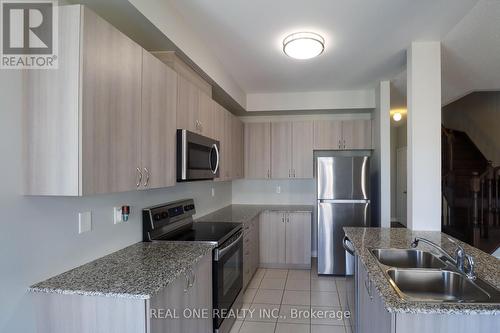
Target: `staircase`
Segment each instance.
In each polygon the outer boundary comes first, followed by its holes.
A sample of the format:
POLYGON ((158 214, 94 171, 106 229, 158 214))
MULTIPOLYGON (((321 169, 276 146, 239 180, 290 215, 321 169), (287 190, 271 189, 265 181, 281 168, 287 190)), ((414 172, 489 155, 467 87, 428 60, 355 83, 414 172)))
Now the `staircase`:
POLYGON ((500 214, 499 210, 500 206, 499 196, 500 184, 500 167, 494 168, 465 133, 442 127, 442 198, 443 202, 442 225, 442 231, 448 234, 481 249, 486 252, 493 253, 500 244, 500 225, 499 220, 500 214))

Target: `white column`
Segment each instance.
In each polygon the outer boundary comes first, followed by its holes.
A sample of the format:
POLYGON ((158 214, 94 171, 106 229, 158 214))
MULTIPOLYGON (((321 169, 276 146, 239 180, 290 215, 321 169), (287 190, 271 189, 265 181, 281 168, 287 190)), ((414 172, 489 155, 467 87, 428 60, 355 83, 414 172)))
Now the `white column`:
POLYGON ((391 219, 391 190, 390 183, 391 185, 390 174, 391 170, 390 163, 390 81, 382 81, 380 84, 380 112, 379 116, 380 136, 380 209, 381 227, 390 227, 391 219))
POLYGON ((407 179, 408 207, 407 216, 408 228, 415 230, 428 230, 441 231, 441 225, 441 49, 440 42, 413 42, 407 52, 408 126, 408 168, 407 179))

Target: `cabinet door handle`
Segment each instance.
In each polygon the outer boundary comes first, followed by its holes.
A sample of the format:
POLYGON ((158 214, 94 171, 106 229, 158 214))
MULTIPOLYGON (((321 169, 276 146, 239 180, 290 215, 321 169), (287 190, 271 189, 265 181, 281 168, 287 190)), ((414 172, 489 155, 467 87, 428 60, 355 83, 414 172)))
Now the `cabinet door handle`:
POLYGON ((144 180, 143 186, 146 187, 149 185, 150 176, 150 172, 149 172, 148 168, 144 168, 144 173, 146 177, 145 182, 144 180))
POLYGON ((341 149, 342 148, 341 144, 341 140, 339 140, 338 144, 338 148, 341 149))
POLYGON ((371 280, 370 280, 368 272, 367 271, 366 276, 364 283, 366 290, 370 298, 370 300, 373 300, 373 297, 371 291, 371 280))
POLYGON ((142 173, 140 168, 138 167, 136 168, 137 172, 137 179, 136 186, 138 189, 141 184, 142 180, 142 173))
POLYGON ((344 138, 343 143, 343 148, 346 149, 346 142, 344 138))
POLYGON ((190 284, 190 277, 188 273, 190 272, 186 272, 185 275, 186 280, 186 284, 184 289, 184 293, 188 293, 188 291, 190 284))
POLYGON ((194 271, 191 270, 190 272, 191 274, 191 281, 189 285, 189 288, 192 288, 194 285, 196 280, 196 276, 194 272, 194 271))
POLYGON ((267 178, 270 178, 270 169, 268 169, 267 174, 267 178))
POLYGON ((296 176, 296 175, 295 171, 297 170, 293 169, 293 178, 297 177, 296 176))

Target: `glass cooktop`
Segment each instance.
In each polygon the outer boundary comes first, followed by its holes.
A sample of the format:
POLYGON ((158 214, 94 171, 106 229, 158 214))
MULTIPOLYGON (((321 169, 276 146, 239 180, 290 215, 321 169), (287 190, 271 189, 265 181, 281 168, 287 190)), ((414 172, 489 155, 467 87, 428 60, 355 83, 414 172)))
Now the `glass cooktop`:
POLYGON ((181 231, 163 236, 160 240, 179 241, 202 241, 217 242, 218 245, 222 244, 224 241, 240 229, 241 229, 241 224, 237 223, 223 222, 194 222, 190 229, 185 229, 181 231))

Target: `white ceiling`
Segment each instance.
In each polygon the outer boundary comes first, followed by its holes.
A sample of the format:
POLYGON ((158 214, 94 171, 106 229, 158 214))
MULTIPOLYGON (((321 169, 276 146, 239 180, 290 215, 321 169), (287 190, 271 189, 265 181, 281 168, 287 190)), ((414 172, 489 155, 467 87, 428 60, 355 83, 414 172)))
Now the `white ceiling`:
POLYGON ((445 37, 442 43, 442 94, 443 106, 473 91, 490 90, 500 90, 500 0, 480 0, 477 4, 445 37))
POLYGON ((297 92, 360 89, 372 87, 380 80, 392 78, 400 72, 406 61, 405 51, 412 40, 441 40, 464 16, 476 4, 477 0, 274 0, 237 1, 233 0, 170 0, 185 20, 203 39, 228 72, 246 93, 297 92), (286 57, 281 50, 281 41, 287 34, 303 30, 316 31, 326 38, 326 50, 320 57, 307 61, 298 61, 286 57))

